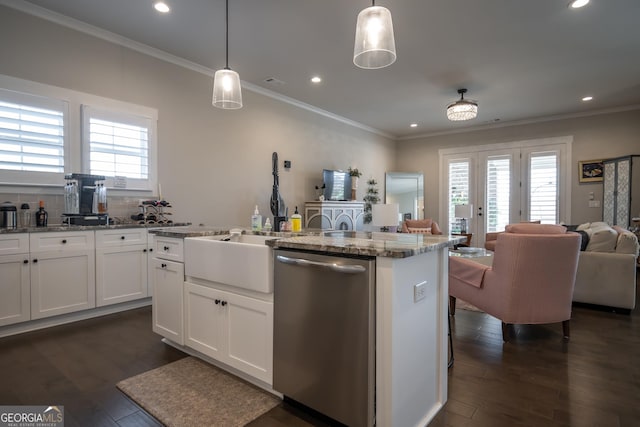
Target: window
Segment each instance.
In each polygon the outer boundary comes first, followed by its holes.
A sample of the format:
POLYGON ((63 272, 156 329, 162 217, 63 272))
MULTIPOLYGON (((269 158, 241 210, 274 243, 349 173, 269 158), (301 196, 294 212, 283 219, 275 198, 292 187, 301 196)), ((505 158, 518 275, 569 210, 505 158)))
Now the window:
POLYGON ((112 186, 117 181, 126 181, 126 187, 146 189, 151 189, 151 149, 154 130, 154 121, 149 117, 107 110, 84 105, 82 109, 83 130, 82 134, 83 156, 84 169, 87 173, 106 176, 112 186))
POLYGON ((530 158, 529 179, 529 220, 539 220, 543 223, 556 224, 558 220, 558 157, 557 153, 552 152, 550 153, 533 153, 530 158))
POLYGON ((464 204, 468 204, 469 202, 470 161, 467 159, 462 160, 454 160, 449 163, 449 175, 448 206, 449 230, 454 231, 460 230, 460 225, 455 217, 455 205, 464 204))
POLYGON ((3 175, 10 178, 5 181, 24 182, 30 182, 30 177, 49 174, 49 178, 35 178, 36 181, 47 182, 56 182, 65 170, 65 149, 66 143, 65 126, 68 108, 64 101, 0 89, 0 169, 4 170, 3 175))
POLYGON ((511 183, 510 177, 512 172, 510 156, 507 155, 503 156, 491 156, 487 159, 486 172, 487 176, 486 183, 486 211, 487 221, 486 228, 487 232, 495 232, 504 230, 506 225, 510 223, 511 183))

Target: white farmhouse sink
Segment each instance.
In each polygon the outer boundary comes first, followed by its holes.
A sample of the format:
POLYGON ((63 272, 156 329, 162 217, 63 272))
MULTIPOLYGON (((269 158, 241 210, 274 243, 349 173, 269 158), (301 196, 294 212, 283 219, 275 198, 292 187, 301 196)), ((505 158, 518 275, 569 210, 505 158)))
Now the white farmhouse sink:
POLYGON ((273 249, 265 244, 266 240, 275 239, 271 236, 244 235, 235 236, 229 241, 222 241, 229 236, 223 235, 185 238, 184 250, 185 256, 185 275, 227 285, 264 293, 273 293, 273 249))

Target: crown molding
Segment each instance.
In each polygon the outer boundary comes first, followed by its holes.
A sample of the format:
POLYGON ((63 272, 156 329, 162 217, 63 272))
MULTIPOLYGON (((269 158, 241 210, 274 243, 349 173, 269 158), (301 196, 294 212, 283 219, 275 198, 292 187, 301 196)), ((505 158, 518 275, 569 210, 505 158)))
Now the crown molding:
POLYGON ((467 133, 478 131, 539 123, 577 118, 616 113, 636 110, 640 109, 640 104, 596 110, 586 112, 570 113, 540 117, 536 118, 510 121, 473 126, 462 129, 448 130, 409 136, 397 137, 396 140, 401 141, 425 138, 447 135, 467 133))
MULTIPOLYGON (((140 43, 117 34, 50 10, 22 0, 0 0, 0 4, 72 29, 130 49, 138 52, 193 71, 212 77, 216 71, 209 68, 153 47, 140 43)), ((377 129, 295 99, 245 81, 241 81, 242 88, 292 106, 306 110, 342 123, 386 138, 395 141, 397 137, 377 129)))

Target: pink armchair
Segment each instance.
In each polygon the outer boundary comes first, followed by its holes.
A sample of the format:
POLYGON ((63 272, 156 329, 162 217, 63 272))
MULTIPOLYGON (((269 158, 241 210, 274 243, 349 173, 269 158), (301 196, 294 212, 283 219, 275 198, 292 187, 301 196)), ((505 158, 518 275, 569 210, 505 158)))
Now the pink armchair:
POLYGON ((570 335, 571 304, 580 247, 580 235, 576 233, 566 233, 566 227, 546 224, 514 224, 506 227, 506 231, 497 236, 493 266, 488 266, 475 262, 470 258, 450 257, 449 264, 449 279, 450 313, 454 316, 456 297, 466 301, 502 321, 503 341, 509 341, 508 324, 538 324, 562 322, 564 339, 568 340, 570 335))
POLYGON ((436 235, 441 235, 442 233, 437 223, 431 219, 423 219, 421 220, 407 220, 403 221, 401 229, 403 233, 424 233, 436 235))

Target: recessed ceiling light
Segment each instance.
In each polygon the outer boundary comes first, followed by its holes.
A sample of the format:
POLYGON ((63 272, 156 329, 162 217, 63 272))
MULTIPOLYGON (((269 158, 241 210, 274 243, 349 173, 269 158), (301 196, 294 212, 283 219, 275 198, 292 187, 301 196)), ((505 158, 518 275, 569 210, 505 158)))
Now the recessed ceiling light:
POLYGON ((314 76, 309 80, 313 83, 320 83, 322 80, 322 78, 318 76, 314 76))
POLYGON ((169 6, 163 1, 156 1, 154 4, 154 8, 159 12, 164 13, 168 13, 170 10, 169 6))
POLYGON ((586 6, 589 2, 591 0, 573 0, 569 3, 569 7, 576 9, 579 8, 586 6))
POLYGON ((591 96, 586 96, 582 98, 582 101, 586 102, 589 101, 590 101, 594 98, 591 96))
POLYGON ((410 127, 414 128, 418 126, 418 124, 416 123, 412 123, 411 122, 410 127))

